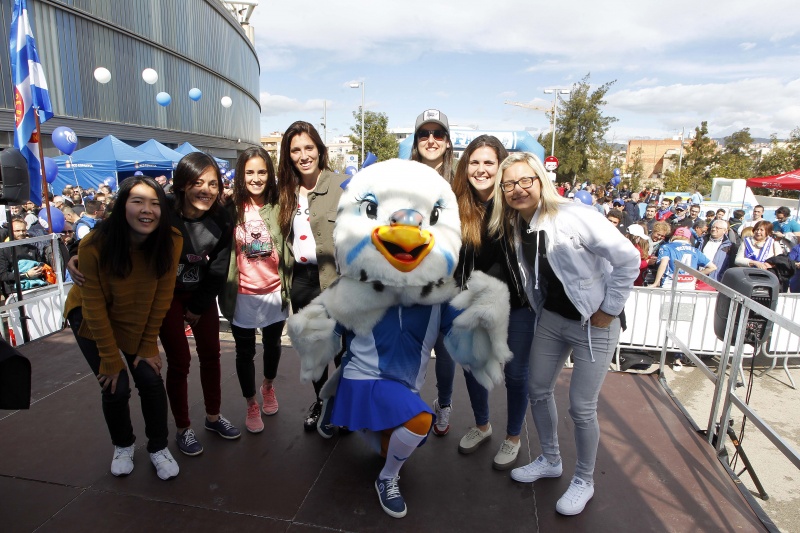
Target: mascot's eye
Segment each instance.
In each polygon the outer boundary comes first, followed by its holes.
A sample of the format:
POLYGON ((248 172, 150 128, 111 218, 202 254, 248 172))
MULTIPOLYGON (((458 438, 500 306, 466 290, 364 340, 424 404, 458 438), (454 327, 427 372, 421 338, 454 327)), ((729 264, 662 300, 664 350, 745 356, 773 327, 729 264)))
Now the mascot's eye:
POLYGON ((441 206, 437 205, 435 205, 431 213, 430 218, 430 224, 431 226, 435 225, 438 221, 439 217, 441 213, 441 206))
POLYGON ((366 200, 361 203, 361 212, 365 214, 368 218, 373 219, 377 219, 378 211, 378 205, 374 201, 366 200))

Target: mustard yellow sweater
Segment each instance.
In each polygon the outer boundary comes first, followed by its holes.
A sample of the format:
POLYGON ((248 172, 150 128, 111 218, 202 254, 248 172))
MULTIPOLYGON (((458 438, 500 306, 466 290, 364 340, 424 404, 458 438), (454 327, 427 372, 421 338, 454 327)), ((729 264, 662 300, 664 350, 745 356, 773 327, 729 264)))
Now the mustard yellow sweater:
MULTIPOLYGON (((68 315, 73 308, 82 307, 83 321, 78 334, 96 342, 101 359, 100 372, 104 374, 114 374, 126 367, 119 351, 147 358, 158 355, 157 337, 162 321, 170 307, 176 280, 176 270, 170 270, 160 278, 156 278, 149 261, 147 253, 139 249, 131 249, 132 270, 126 278, 119 278, 99 269, 99 259, 102 252, 95 244, 93 231, 81 241, 78 254, 80 271, 86 278, 83 286, 74 285, 67 297, 64 316, 68 315)), ((173 265, 177 266, 182 248, 182 235, 173 228, 173 265)))

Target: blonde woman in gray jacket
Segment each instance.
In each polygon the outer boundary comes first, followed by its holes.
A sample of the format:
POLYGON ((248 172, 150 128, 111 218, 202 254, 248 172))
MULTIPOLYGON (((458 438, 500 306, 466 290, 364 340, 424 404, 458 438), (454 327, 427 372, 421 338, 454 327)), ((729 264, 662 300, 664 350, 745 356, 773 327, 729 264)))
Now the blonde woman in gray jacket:
POLYGON ((574 363, 570 379, 570 415, 573 421, 577 455, 575 472, 566 491, 557 503, 556 510, 565 515, 579 514, 594 494, 593 475, 600 435, 597 417, 597 404, 599 393, 619 338, 621 313, 638 273, 639 255, 633 245, 594 209, 561 198, 550 181, 540 160, 532 153, 513 153, 501 164, 496 181, 495 201, 490 221, 490 232, 515 244, 527 296, 534 305, 537 321, 531 352, 529 383, 531 410, 543 453, 531 464, 512 470, 511 477, 517 481, 531 483, 541 478, 561 476, 563 471, 557 435, 558 418, 553 393, 557 379, 570 352, 574 363))

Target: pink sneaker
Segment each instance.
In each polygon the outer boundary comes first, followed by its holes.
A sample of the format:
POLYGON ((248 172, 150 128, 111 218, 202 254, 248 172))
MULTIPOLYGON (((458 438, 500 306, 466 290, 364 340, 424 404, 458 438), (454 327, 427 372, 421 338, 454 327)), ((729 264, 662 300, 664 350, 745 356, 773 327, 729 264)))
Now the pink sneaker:
POLYGON ((274 387, 270 387, 269 389, 265 389, 263 385, 259 388, 263 399, 263 406, 262 410, 265 415, 273 415, 277 413, 279 408, 278 402, 276 398, 275 391, 274 387))
POLYGON ((264 425, 261 416, 259 405, 256 403, 247 406, 246 429, 252 433, 259 433, 264 430, 264 425))

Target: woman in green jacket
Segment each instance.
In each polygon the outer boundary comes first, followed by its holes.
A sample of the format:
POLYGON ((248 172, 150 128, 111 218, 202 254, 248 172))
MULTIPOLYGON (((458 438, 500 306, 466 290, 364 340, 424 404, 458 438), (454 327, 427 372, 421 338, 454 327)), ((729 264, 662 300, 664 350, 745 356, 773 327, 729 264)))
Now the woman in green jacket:
POLYGON ((236 162, 232 201, 229 208, 235 221, 234 240, 235 253, 231 254, 227 281, 219 299, 220 309, 229 322, 235 342, 237 373, 243 395, 247 402, 246 429, 252 433, 259 433, 265 428, 260 414, 273 415, 279 410, 273 384, 281 355, 281 334, 288 314, 289 294, 293 261, 288 241, 282 235, 278 221, 278 189, 274 167, 268 154, 262 147, 251 147, 241 154, 236 162), (264 377, 259 389, 264 403, 260 409, 256 399, 255 376, 256 331, 261 329, 264 352, 264 377))

